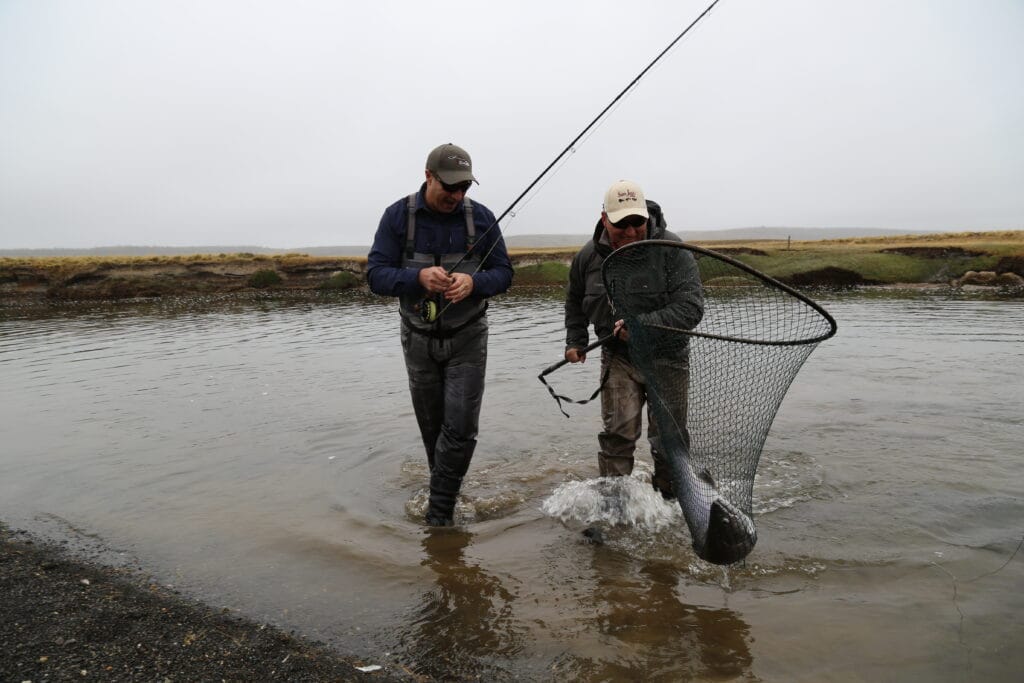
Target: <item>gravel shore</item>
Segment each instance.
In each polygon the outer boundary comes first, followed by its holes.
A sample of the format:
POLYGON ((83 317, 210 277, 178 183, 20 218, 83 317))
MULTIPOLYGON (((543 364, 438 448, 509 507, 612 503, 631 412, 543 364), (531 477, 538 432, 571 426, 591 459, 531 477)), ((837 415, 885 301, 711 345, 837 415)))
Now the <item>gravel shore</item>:
POLYGON ((110 567, 77 558, 61 548, 0 524, 0 681, 227 681, 407 681, 423 680, 410 674, 380 669, 366 672, 357 669, 364 663, 347 658, 320 643, 304 641, 268 625, 258 624, 233 614, 190 601, 140 577, 137 571, 110 567))

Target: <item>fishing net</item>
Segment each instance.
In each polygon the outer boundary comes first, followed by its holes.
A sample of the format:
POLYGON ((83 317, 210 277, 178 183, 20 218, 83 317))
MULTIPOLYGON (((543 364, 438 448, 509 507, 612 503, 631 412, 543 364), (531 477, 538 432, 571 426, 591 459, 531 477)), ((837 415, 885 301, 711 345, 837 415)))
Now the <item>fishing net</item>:
POLYGON ((671 465, 675 489, 698 556, 717 564, 730 564, 747 556, 757 539, 751 516, 754 477, 768 431, 791 382, 816 345, 836 333, 836 322, 823 308, 795 290, 727 256, 680 242, 648 239, 619 248, 605 259, 602 276, 615 317, 624 321, 629 334, 629 357, 647 381, 648 398, 659 433, 658 449, 671 465))

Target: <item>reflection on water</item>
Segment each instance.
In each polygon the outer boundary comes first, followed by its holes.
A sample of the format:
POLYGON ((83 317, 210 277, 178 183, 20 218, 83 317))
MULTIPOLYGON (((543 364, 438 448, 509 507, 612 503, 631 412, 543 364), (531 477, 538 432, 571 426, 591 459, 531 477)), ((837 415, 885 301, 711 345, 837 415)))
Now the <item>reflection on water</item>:
POLYGON ((617 553, 596 549, 592 557, 592 572, 596 578, 592 599, 596 607, 595 630, 605 636, 608 651, 590 658, 574 657, 572 662, 563 662, 559 669, 576 679, 626 681, 731 680, 740 678, 750 669, 753 659, 749 648, 750 628, 737 613, 727 608, 708 608, 687 604, 685 593, 686 574, 675 566, 662 562, 648 562, 626 558, 617 553))
POLYGON ((658 538, 661 543, 684 544, 689 540, 677 532, 684 525, 677 503, 665 501, 650 485, 650 473, 641 468, 628 477, 598 478, 563 483, 544 502, 541 509, 576 532, 587 526, 583 536, 596 545, 588 555, 592 585, 583 603, 590 605, 592 614, 582 627, 592 634, 600 634, 594 655, 570 654, 560 659, 553 671, 562 677, 578 680, 645 680, 734 679, 746 673, 753 659, 747 643, 750 628, 738 614, 727 608, 707 608, 687 603, 686 584, 695 578, 688 568, 663 559, 651 559, 643 549, 645 539, 658 538), (669 524, 675 524, 676 534, 664 533, 669 524))
MULTIPOLYGON (((0 308, 0 412, 4 417, 0 467, 0 519, 47 535, 90 539, 142 563, 159 578, 211 602, 333 643, 365 660, 440 679, 537 680, 1012 680, 1023 668, 1024 556, 1007 562, 1022 535, 1024 475, 1020 406, 1024 404, 1024 301, 931 296, 836 295, 822 301, 840 323, 839 335, 816 349, 790 389, 769 435, 753 492, 759 543, 745 564, 723 571, 695 558, 677 507, 644 498, 651 455, 639 447, 637 477, 615 483, 632 489, 611 494, 597 478, 597 405, 570 406, 567 420, 535 377, 561 356, 564 338, 560 292, 503 296, 492 305, 490 355, 478 450, 464 485, 460 529, 428 533, 419 523, 427 470, 409 400, 393 302, 354 293, 317 296, 177 300, 0 308), (604 545, 587 543, 579 528, 596 520, 609 525, 604 545)), ((587 397, 599 383, 597 363, 549 374, 561 394, 587 397)))
POLYGON ((511 677, 513 673, 500 663, 513 660, 523 647, 525 628, 515 617, 513 607, 515 596, 504 583, 481 567, 479 563, 465 557, 465 551, 472 541, 472 533, 459 529, 427 530, 422 543, 424 554, 423 565, 430 568, 435 576, 435 583, 425 590, 417 606, 408 617, 408 626, 400 629, 399 645, 410 657, 409 668, 419 674, 446 680, 455 679, 478 680, 482 677, 493 680, 511 677))

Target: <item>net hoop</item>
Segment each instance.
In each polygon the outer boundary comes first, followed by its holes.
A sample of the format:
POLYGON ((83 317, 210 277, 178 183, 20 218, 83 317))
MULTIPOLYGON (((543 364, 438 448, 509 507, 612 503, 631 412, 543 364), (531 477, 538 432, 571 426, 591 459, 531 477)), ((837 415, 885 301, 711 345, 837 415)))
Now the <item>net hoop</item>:
MULTIPOLYGON (((822 316, 829 326, 828 331, 818 336, 795 340, 765 340, 705 333, 654 324, 649 327, 673 331, 690 336, 749 344, 776 346, 794 346, 819 343, 834 336, 838 328, 836 321, 821 305, 794 288, 744 263, 719 252, 689 243, 672 240, 656 239, 648 239, 621 246, 617 251, 624 253, 631 249, 646 248, 653 245, 685 249, 726 263, 774 287, 784 291, 808 306, 822 316)), ((608 282, 605 275, 608 259, 602 265, 602 279, 608 282)))

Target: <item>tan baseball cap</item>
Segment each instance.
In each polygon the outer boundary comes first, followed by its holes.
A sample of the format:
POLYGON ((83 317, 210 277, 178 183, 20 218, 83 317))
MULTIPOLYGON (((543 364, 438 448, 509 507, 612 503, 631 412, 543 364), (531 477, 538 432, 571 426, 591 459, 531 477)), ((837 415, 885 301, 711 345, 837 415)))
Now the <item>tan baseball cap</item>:
POLYGON ((615 223, 631 215, 638 215, 645 218, 649 218, 645 197, 640 186, 631 181, 621 180, 610 186, 605 195, 603 207, 611 222, 615 223))
POLYGON ((456 184, 468 181, 478 182, 472 173, 472 164, 470 156, 464 149, 451 143, 447 143, 439 146, 432 150, 427 158, 426 169, 440 178, 442 182, 449 184, 456 184))

